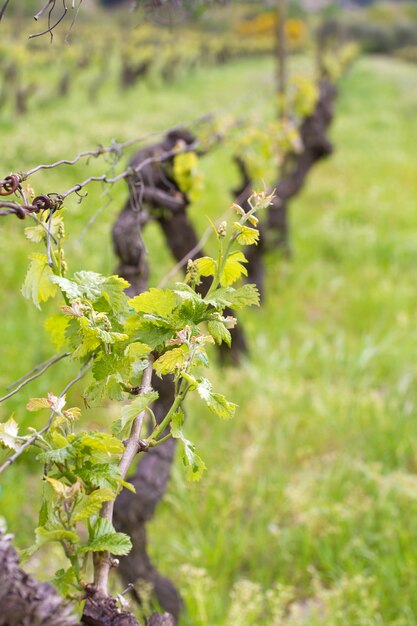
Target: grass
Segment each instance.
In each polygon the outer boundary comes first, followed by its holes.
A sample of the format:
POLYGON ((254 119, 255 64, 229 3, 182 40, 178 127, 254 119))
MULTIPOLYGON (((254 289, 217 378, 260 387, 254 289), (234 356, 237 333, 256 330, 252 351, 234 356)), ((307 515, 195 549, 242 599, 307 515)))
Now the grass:
MULTIPOLYGON (((277 255, 268 259, 267 299, 260 311, 247 312, 242 320, 251 339, 251 357, 238 369, 213 369, 215 387, 240 405, 234 421, 218 423, 195 399, 189 404, 188 435, 197 443, 209 470, 199 485, 187 483, 177 463, 168 493, 150 530, 150 549, 161 570, 178 582, 187 604, 184 626, 246 626, 283 623, 334 626, 417 625, 417 507, 417 350, 415 268, 417 264, 417 163, 415 159, 417 71, 413 66, 375 57, 360 60, 341 85, 336 119, 332 133, 337 152, 313 171, 306 188, 292 206, 293 260, 284 263, 277 255), (278 622, 278 607, 285 607, 292 596, 291 610, 278 622)), ((266 60, 239 63, 202 72, 162 90, 141 86, 120 99, 111 84, 95 110, 90 109, 82 94, 75 92, 61 105, 51 104, 46 113, 33 110, 21 122, 0 122, 0 132, 7 149, 0 158, 2 172, 73 154, 89 145, 170 125, 229 102, 238 113, 248 109, 261 116, 270 111, 272 65, 266 60), (250 85, 253 96, 245 100, 250 85)), ((23 240, 20 221, 12 220, 0 224, 3 295, 1 337, 3 360, 3 385, 52 353, 39 326, 41 315, 15 294, 24 276, 29 245, 23 240)), ((88 232, 81 246, 75 242, 77 235, 101 201, 97 189, 80 205, 69 205, 67 212, 71 266, 107 272, 115 266, 107 231, 126 194, 122 187, 113 189, 114 205, 88 232)), ((38 476, 29 477, 18 465, 4 477, 1 508, 21 545, 30 541, 38 476)), ((229 201, 228 191, 237 181, 225 150, 204 159, 207 193, 192 213, 200 230, 205 229, 205 214, 220 215, 229 201)), ((34 383, 25 395, 2 407, 2 418, 14 409, 19 420, 29 421, 22 408, 25 398, 60 389, 71 374, 63 362, 54 377, 34 383)), ((83 177, 81 166, 38 176, 35 189, 64 189, 83 177)), ((149 253, 160 260, 151 277, 156 281, 170 265, 157 230, 148 232, 149 253)), ((105 418, 88 413, 91 422, 105 418)))

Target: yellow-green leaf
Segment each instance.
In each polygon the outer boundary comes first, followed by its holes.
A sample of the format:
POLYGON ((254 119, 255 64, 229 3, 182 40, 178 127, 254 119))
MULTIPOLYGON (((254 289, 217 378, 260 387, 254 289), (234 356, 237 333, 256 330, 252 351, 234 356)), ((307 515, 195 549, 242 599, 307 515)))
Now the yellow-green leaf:
POLYGON ((197 269, 199 276, 214 276, 216 271, 216 262, 210 257, 205 256, 197 259, 194 262, 194 264, 197 269))
POLYGON ((56 294, 57 288, 51 279, 54 275, 51 268, 48 264, 46 254, 35 253, 30 256, 31 261, 22 289, 23 296, 28 299, 32 299, 36 307, 40 309, 40 303, 46 301, 56 294))
POLYGON ((19 444, 17 440, 18 432, 18 425, 16 421, 11 417, 5 422, 0 424, 0 446, 4 446, 13 450, 17 450, 19 448, 19 444))
POLYGON ((175 295, 172 291, 154 288, 151 288, 150 290, 139 295, 130 300, 129 303, 137 312, 154 314, 165 317, 170 314, 176 305, 176 300, 175 295))
POLYGON ((26 409, 30 411, 37 411, 45 408, 49 409, 51 408, 51 404, 47 398, 33 398, 26 404, 26 409))
POLYGON ((65 335, 70 319, 66 316, 61 314, 55 314, 48 318, 45 322, 45 328, 49 334, 54 345, 56 349, 60 349, 65 341, 65 335))
POLYGON ((231 254, 227 259, 225 263, 220 282, 223 287, 227 287, 233 284, 240 279, 242 275, 247 276, 248 274, 247 270, 242 263, 248 262, 242 252, 238 251, 231 254))
POLYGON ((233 225, 233 232, 236 237, 236 241, 241 245, 248 245, 257 244, 259 239, 259 230, 235 222, 233 225))
POLYGON ((161 376, 167 374, 174 373, 177 368, 181 368, 185 361, 187 357, 188 353, 188 347, 184 345, 181 346, 168 351, 165 353, 155 361, 153 367, 158 376, 161 376))

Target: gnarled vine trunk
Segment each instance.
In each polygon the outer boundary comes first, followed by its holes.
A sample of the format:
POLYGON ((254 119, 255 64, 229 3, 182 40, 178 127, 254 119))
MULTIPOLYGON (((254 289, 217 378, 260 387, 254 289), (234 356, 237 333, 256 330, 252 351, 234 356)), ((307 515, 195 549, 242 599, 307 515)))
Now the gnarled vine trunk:
MULTIPOLYGON (((162 608, 170 612, 177 620, 181 607, 181 598, 175 586, 168 578, 161 576, 151 561, 147 551, 147 535, 146 524, 153 516, 156 506, 162 498, 168 481, 175 449, 175 439, 169 439, 157 447, 151 449, 142 457, 129 481, 136 486, 137 494, 124 490, 116 500, 114 512, 114 524, 117 530, 124 532, 131 537, 133 546, 131 553, 120 560, 119 573, 126 585, 141 581, 151 583, 158 601, 162 608)), ((131 285, 128 291, 133 297, 146 289, 149 269, 146 254, 146 250, 142 237, 142 230, 149 218, 147 213, 135 202, 128 202, 119 215, 113 227, 113 241, 115 251, 120 261, 117 271, 119 275, 127 279, 131 285)), ((152 384, 159 393, 159 398, 153 407, 157 422, 162 419, 173 402, 174 392, 172 381, 168 378, 160 380, 154 374, 152 384)), ((132 595, 140 605, 140 592, 133 587, 132 595)))
POLYGON ((268 237, 268 245, 281 247, 288 255, 290 251, 288 209, 289 201, 300 192, 313 165, 333 153, 333 146, 328 136, 328 130, 334 115, 334 106, 337 94, 336 86, 328 81, 320 81, 319 86, 319 97, 313 113, 305 119, 300 128, 300 135, 303 147, 299 153, 289 153, 284 161, 281 177, 276 187, 276 195, 273 202, 268 211, 267 227, 268 237))

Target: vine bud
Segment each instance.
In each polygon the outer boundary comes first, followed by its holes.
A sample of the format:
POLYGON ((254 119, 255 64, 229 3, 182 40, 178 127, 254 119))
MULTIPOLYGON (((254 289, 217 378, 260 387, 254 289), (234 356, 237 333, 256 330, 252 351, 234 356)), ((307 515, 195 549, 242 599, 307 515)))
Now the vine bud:
POLYGON ((222 221, 218 227, 217 232, 220 238, 221 237, 225 237, 226 235, 227 227, 227 223, 226 221, 222 221))

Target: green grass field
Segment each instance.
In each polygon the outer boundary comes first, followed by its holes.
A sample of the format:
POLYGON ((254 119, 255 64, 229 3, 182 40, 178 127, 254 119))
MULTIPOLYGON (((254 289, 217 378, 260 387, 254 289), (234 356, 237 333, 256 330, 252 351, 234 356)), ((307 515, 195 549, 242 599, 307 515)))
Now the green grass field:
MULTIPOLYGON (((187 603, 184 626, 301 626, 371 626, 375 625, 415 626, 417 622, 417 332, 415 269, 417 265, 417 68, 393 60, 369 58, 360 60, 342 82, 333 132, 336 153, 312 172, 306 188, 292 206, 293 257, 290 263, 272 255, 268 260, 267 300, 259 311, 247 311, 242 320, 251 339, 251 357, 238 369, 212 369, 217 388, 240 406, 232 422, 218 422, 195 399, 189 403, 187 428, 191 439, 197 442, 208 469, 200 484, 187 483, 178 462, 169 491, 150 530, 150 550, 159 568, 177 582, 187 603)), ((75 154, 79 150, 159 129, 224 105, 237 113, 271 114, 272 64, 264 60, 211 68, 165 88, 138 87, 120 101, 112 84, 94 109, 89 107, 80 85, 67 100, 32 111, 23 120, 1 119, 2 150, 0 168, 3 173, 75 154)), ((54 352, 41 328, 48 311, 39 312, 19 295, 31 246, 24 240, 22 223, 12 217, 0 223, 0 252, 3 296, 1 304, 2 387, 54 352)), ((123 185, 112 190, 113 203, 77 243, 84 225, 103 201, 97 186, 80 206, 73 202, 67 208, 70 268, 110 272, 115 264, 109 240, 109 227, 126 195, 123 185)), ((0 498, 0 508, 20 546, 30 543, 40 478, 23 463, 6 473, 0 498)), ((206 217, 223 214, 237 177, 226 150, 220 149, 202 161, 207 183, 205 196, 192 211, 200 232, 205 229, 206 217)), ((62 362, 48 378, 41 379, 0 409, 2 420, 14 411, 17 419, 27 425, 34 419, 21 408, 29 397, 61 389, 74 372, 70 364, 62 362)), ((37 192, 64 190, 85 176, 86 170, 79 166, 40 174, 32 183, 37 192)), ((155 227, 146 235, 153 266, 152 281, 157 281, 171 265, 155 227)), ((115 409, 86 411, 91 423, 102 422, 115 409)), ((48 569, 40 556, 31 569, 48 569)), ((92 162, 87 175, 99 166, 92 162)))

